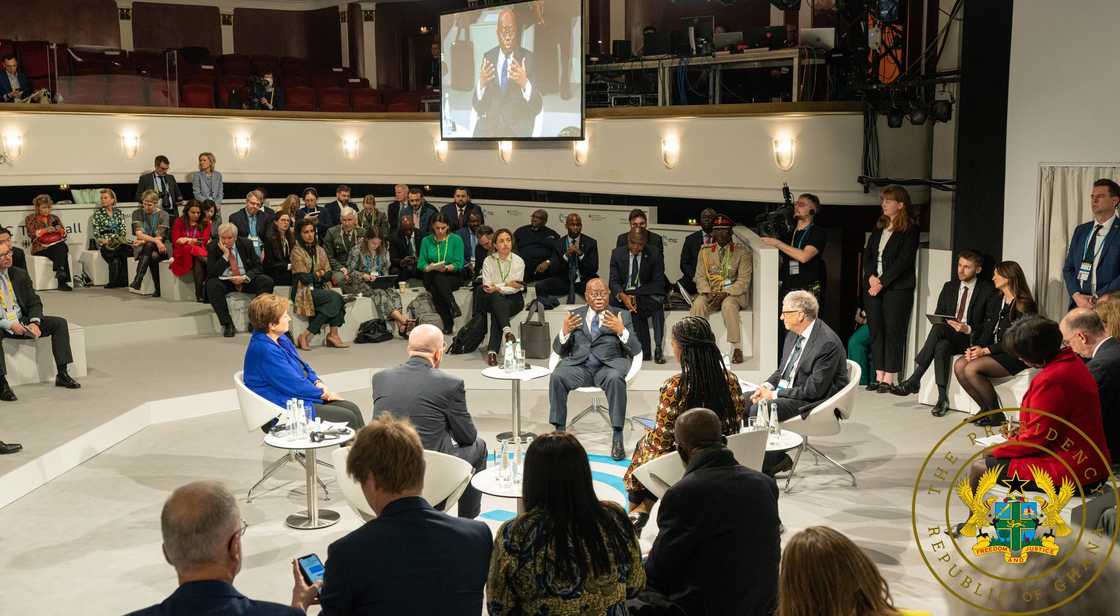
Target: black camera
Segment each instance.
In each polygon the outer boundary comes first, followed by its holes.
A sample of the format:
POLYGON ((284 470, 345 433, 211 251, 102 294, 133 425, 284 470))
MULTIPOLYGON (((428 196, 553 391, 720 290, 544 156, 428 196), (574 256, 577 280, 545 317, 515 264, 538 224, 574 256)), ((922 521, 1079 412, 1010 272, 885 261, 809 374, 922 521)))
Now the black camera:
POLYGON ((784 201, 783 205, 774 210, 761 214, 756 218, 757 232, 760 236, 783 239, 791 236, 795 224, 794 213, 794 207, 791 192, 787 184, 783 183, 782 189, 784 201))

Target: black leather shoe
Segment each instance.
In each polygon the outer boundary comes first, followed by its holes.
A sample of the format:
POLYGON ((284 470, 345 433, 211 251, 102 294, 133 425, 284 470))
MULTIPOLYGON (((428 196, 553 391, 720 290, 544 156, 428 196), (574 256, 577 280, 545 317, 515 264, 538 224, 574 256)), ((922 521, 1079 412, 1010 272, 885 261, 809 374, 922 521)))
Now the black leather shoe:
POLYGON ((82 386, 64 371, 59 371, 54 382, 57 387, 61 387, 69 389, 78 389, 82 386))
POLYGON ((993 413, 995 414, 988 415, 975 419, 969 420, 976 425, 986 427, 997 427, 1005 423, 1006 419, 1003 413, 993 413))
POLYGON ((895 385, 890 383, 880 382, 876 390, 877 393, 882 394, 889 393, 895 385))
POLYGON ((793 466, 793 460, 787 454, 782 456, 779 460, 769 467, 764 466, 763 473, 772 477, 780 473, 792 470, 793 466))
POLYGON ((234 337, 236 332, 234 327, 231 323, 223 326, 222 335, 227 338, 234 337))
POLYGON ((936 403, 931 410, 931 415, 935 417, 941 417, 947 414, 949 410, 949 406, 946 399, 938 399, 936 403))
POLYGON ((637 513, 631 513, 629 517, 633 527, 635 535, 640 536, 642 530, 649 520, 650 516, 648 512, 641 512, 637 513))
POLYGON ((11 454, 18 452, 22 450, 22 445, 17 443, 5 443, 0 440, 0 455, 11 454))
POLYGON ((870 392, 877 392, 881 383, 877 381, 872 381, 866 386, 866 390, 870 392))
POLYGON ((7 382, 6 378, 0 377, 0 401, 15 401, 18 399, 7 382))
POLYGON ((611 456, 614 461, 622 461, 625 457, 625 450, 623 442, 623 435, 620 431, 613 433, 612 441, 611 456))
POLYGON ((896 385, 889 386, 890 393, 899 396, 907 396, 918 393, 919 389, 919 384, 913 383, 908 379, 896 385))
POLYGON ((73 289, 67 282, 59 280, 58 290, 68 292, 73 291, 73 289))
POLYGON ((662 350, 656 349, 654 354, 654 360, 656 364, 665 364, 666 362, 662 350))

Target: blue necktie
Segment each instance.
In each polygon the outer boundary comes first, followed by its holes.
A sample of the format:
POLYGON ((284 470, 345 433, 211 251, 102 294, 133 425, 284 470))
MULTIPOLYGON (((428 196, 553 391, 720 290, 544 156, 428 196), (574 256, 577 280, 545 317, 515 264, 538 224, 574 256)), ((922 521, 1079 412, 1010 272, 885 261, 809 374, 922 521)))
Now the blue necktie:
POLYGON ((503 57, 499 74, 499 84, 502 91, 505 91, 507 83, 508 75, 507 77, 508 69, 507 65, 508 59, 503 57))
POLYGON ((591 332, 593 338, 597 337, 600 333, 600 317, 599 313, 596 313, 592 320, 591 325, 591 332))

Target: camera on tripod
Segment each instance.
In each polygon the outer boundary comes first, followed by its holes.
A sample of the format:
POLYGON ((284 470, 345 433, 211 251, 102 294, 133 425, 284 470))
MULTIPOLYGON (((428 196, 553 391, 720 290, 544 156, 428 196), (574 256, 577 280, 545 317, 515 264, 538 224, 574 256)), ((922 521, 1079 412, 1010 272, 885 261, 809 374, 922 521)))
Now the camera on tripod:
POLYGON ((761 214, 756 218, 757 232, 761 237, 786 238, 791 236, 795 224, 794 215, 794 206, 791 192, 787 184, 783 183, 782 189, 784 201, 783 205, 774 210, 761 214))

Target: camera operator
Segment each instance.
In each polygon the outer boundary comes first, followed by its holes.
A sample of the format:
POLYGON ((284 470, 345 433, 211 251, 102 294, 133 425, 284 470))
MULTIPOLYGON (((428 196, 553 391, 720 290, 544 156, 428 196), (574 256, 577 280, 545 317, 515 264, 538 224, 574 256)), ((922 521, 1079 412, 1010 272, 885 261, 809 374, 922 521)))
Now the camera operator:
MULTIPOLYGON (((813 222, 820 206, 819 198, 815 194, 804 193, 799 195, 794 207, 794 215, 795 225, 788 243, 776 237, 761 237, 762 242, 779 250, 779 273, 780 291, 777 297, 782 298, 795 289, 810 291, 820 303, 822 296, 822 287, 825 275, 823 259, 821 255, 827 240, 827 231, 813 222)), ((784 329, 779 325, 779 340, 784 334, 784 329)))
POLYGON ((283 89, 275 85, 274 77, 271 71, 266 71, 262 76, 250 79, 250 96, 246 106, 251 109, 270 110, 279 110, 284 108, 284 98, 283 89))

